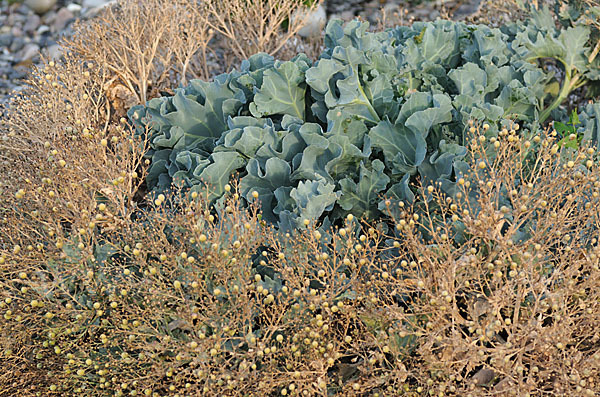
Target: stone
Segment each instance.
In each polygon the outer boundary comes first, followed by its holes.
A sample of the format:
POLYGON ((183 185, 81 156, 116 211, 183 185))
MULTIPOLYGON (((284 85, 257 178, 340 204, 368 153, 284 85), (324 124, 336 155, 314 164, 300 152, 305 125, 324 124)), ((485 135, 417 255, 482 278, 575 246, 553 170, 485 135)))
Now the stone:
POLYGON ((69 3, 66 8, 67 8, 71 13, 76 14, 80 13, 82 9, 82 6, 78 4, 74 3, 69 3))
POLYGON ((45 34, 41 36, 40 36, 38 40, 36 42, 40 47, 41 48, 49 47, 50 46, 56 44, 56 42, 55 37, 49 34, 45 34))
POLYGON ((55 44, 51 45, 46 49, 48 57, 53 60, 58 60, 63 55, 63 51, 62 47, 58 44, 55 44))
POLYGON ((40 51, 40 47, 37 44, 33 43, 29 43, 18 53, 18 57, 21 62, 31 60, 35 57, 36 57, 39 51, 40 51))
POLYGON ((462 20, 479 14, 482 6, 481 0, 470 0, 460 5, 453 14, 452 16, 454 20, 462 20))
POLYGON ((10 31, 11 34, 16 37, 20 37, 24 36, 24 34, 22 30, 19 26, 13 26, 10 31))
POLYGON ((57 13, 54 21, 52 26, 54 30, 54 31, 58 32, 64 29, 65 27, 74 17, 73 13, 70 11, 65 7, 66 8, 61 8, 57 13))
POLYGON ((9 48, 10 52, 14 53, 19 51, 24 47, 25 43, 25 42, 24 38, 20 37, 13 37, 12 43, 11 44, 9 48))
POLYGON ((37 32, 36 30, 37 35, 43 35, 49 32, 50 32, 50 27, 46 25, 42 25, 38 27, 37 32))
POLYGON ((486 368, 482 368, 482 369, 472 376, 471 380, 477 385, 479 386, 487 384, 493 380, 496 375, 494 370, 486 368))
POLYGON ((340 18, 345 21, 349 21, 355 18, 355 14, 354 11, 349 10, 345 10, 347 11, 343 11, 340 15, 340 18))
POLYGON ((94 8, 101 7, 105 5, 110 1, 106 0, 83 0, 82 5, 85 8, 94 8))
POLYGON ((357 13, 363 8, 360 3, 364 0, 327 0, 326 2, 327 14, 339 14, 345 11, 349 10, 353 12, 353 13, 357 13))
POLYGON ((29 15, 23 27, 23 31, 30 33, 35 31, 38 27, 40 25, 41 19, 37 14, 33 14, 29 15))
POLYGON ((12 43, 13 39, 13 35, 9 33, 3 33, 5 34, 0 34, 0 47, 9 47, 12 43))
POLYGON ((56 0, 25 0, 24 3, 26 5, 37 14, 44 14, 55 6, 56 2, 56 0))
MULTIPOLYGON (((319 5, 316 9, 309 14, 305 25, 298 31, 298 35, 305 38, 310 37, 320 36, 327 21, 327 17, 325 9, 323 5, 319 5)), ((297 10, 292 16, 292 21, 296 20, 295 19, 304 17, 306 10, 297 10)))

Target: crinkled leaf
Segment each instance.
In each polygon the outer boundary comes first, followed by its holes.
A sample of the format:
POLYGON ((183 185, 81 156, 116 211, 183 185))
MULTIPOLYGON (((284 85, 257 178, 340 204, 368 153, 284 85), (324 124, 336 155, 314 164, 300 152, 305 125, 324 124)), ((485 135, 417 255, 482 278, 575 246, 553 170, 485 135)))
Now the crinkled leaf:
POLYGON ((370 171, 363 163, 360 168, 359 180, 357 184, 352 178, 344 178, 339 183, 341 188, 342 194, 338 202, 341 208, 358 216, 364 215, 368 218, 375 216, 377 212, 378 194, 385 189, 390 180, 388 176, 384 174, 385 165, 379 160, 373 160, 370 171))
POLYGON ((275 190, 281 187, 290 186, 294 186, 290 179, 291 173, 291 169, 289 164, 284 160, 277 158, 272 158, 267 160, 263 171, 257 159, 250 159, 246 167, 247 175, 242 178, 240 184, 240 190, 243 196, 249 201, 253 200, 252 194, 253 190, 258 192, 263 212, 263 217, 270 222, 276 222, 273 210, 276 204, 273 200, 275 190))
POLYGON ((440 94, 436 94, 432 96, 432 107, 422 110, 411 115, 406 121, 405 125, 414 132, 422 134, 426 138, 431 128, 435 125, 452 121, 452 107, 450 98, 446 95, 440 94))
POLYGON ((229 122, 231 129, 223 134, 217 144, 222 144, 222 150, 236 151, 247 157, 255 157, 259 148, 266 144, 273 144, 279 140, 271 120, 256 119, 251 117, 237 117, 229 122))
POLYGON ((198 177, 208 188, 209 193, 208 200, 211 201, 219 197, 225 192, 224 187, 228 182, 234 171, 244 166, 246 161, 237 152, 215 152, 210 157, 212 163, 204 168, 198 177))
POLYGON ((453 170, 453 166, 457 160, 462 160, 465 156, 467 152, 466 148, 457 144, 451 143, 449 144, 444 141, 441 141, 438 149, 427 158, 419 167, 419 174, 421 175, 424 185, 436 184, 438 182, 449 182, 448 178, 451 176, 453 170))
POLYGON ((306 88, 304 72, 295 62, 288 61, 280 64, 276 63, 274 67, 265 71, 263 77, 263 83, 255 94, 254 101, 250 106, 250 110, 255 117, 260 117, 278 114, 282 115, 287 114, 303 119, 305 118, 305 100, 306 88))
POLYGON ((416 69, 420 68, 424 61, 428 61, 446 65, 451 68, 455 66, 460 52, 459 47, 458 32, 457 25, 449 21, 438 20, 437 22, 426 24, 416 24, 416 28, 422 28, 420 35, 407 41, 406 48, 406 60, 416 69))
POLYGON ((420 133, 408 129, 400 125, 394 125, 388 120, 383 120, 369 132, 372 146, 380 149, 383 151, 386 162, 391 166, 393 165, 395 173, 411 173, 415 171, 416 167, 420 165, 424 159, 426 154, 426 142, 424 136, 420 133))
POLYGON ((459 94, 464 95, 468 95, 474 99, 476 98, 481 100, 485 92, 485 88, 487 87, 487 73, 474 63, 468 63, 460 67, 452 70, 448 75, 455 84, 458 89, 459 94))
POLYGON ((292 189, 290 193, 291 198, 295 200, 299 215, 302 220, 306 219, 313 220, 317 219, 322 215, 324 211, 328 211, 332 209, 336 201, 340 196, 342 192, 334 192, 335 185, 321 180, 319 181, 312 181, 300 182, 297 187, 292 189))
POLYGON ((300 130, 300 134, 306 143, 307 147, 303 151, 300 165, 294 172, 292 176, 292 180, 309 179, 311 180, 322 179, 332 182, 334 178, 327 172, 327 164, 332 161, 338 158, 342 155, 342 148, 337 144, 328 140, 327 138, 323 136, 322 131, 312 130, 305 128, 307 124, 300 130))
MULTIPOLYGON (((343 176, 357 172, 360 163, 368 158, 370 154, 370 150, 371 144, 368 142, 362 145, 368 150, 363 151, 353 144, 347 136, 335 134, 328 137, 330 144, 339 146, 341 149, 341 153, 338 157, 328 161, 325 167, 325 171, 335 180, 339 180, 343 176)), ((368 136, 364 136, 365 142, 370 140, 368 136)))

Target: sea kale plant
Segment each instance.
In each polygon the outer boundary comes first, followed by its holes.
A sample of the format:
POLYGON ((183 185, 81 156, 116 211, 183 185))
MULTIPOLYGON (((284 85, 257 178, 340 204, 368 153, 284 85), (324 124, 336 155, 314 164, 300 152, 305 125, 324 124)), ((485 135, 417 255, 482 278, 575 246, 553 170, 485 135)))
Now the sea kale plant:
MULTIPOLYGON (((515 126, 523 131, 535 129, 552 115, 565 117, 558 107, 568 94, 589 79, 599 79, 597 63, 587 45, 589 30, 585 25, 562 29, 555 28, 550 12, 546 10, 537 13, 529 24, 516 24, 500 30, 442 20, 399 27, 376 33, 366 32, 369 24, 353 21, 344 26, 337 20, 327 25, 324 51, 314 65, 303 53, 284 63, 264 54, 257 54, 242 63, 240 70, 218 76, 211 82, 195 80, 172 96, 152 99, 147 105, 131 108, 129 114, 140 135, 147 134, 151 148, 147 155, 153 160, 147 179, 148 187, 157 193, 167 190, 175 183, 199 192, 209 186, 206 196, 212 201, 221 197, 231 176, 239 173, 242 196, 249 201, 258 192, 266 220, 286 229, 294 228, 306 220, 319 220, 324 226, 338 222, 348 214, 377 218, 381 215, 384 197, 412 202, 414 195, 411 183, 418 179, 441 184, 449 195, 455 188, 455 180, 467 170, 464 143, 470 133, 469 119, 485 123, 487 136, 496 136, 499 130, 515 126), (564 65, 562 87, 552 73, 542 69, 542 58, 550 58, 564 65)), ((588 106, 580 131, 585 140, 598 141, 598 104, 588 106)))

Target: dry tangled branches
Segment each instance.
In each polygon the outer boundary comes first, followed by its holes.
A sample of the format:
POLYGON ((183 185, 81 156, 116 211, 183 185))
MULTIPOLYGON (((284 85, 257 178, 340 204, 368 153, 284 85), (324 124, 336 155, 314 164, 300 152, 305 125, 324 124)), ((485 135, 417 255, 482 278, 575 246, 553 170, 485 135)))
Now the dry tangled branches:
MULTIPOLYGON (((0 205, 3 211, 0 256, 2 364, 19 372, 31 383, 16 386, 43 395, 256 395, 419 395, 424 392, 460 396, 519 395, 596 395, 600 390, 600 333, 599 213, 595 211, 600 197, 600 175, 596 153, 588 148, 560 150, 552 134, 518 134, 514 128, 490 139, 476 134, 469 149, 473 172, 458 179, 455 198, 446 197, 436 186, 423 186, 419 206, 389 202, 392 231, 382 224, 361 224, 349 216, 343 228, 321 232, 310 225, 286 237, 262 223, 256 201, 249 210, 243 209, 235 184, 229 188, 226 200, 212 209, 201 196, 192 195, 192 200, 163 196, 132 211, 123 211, 128 200, 99 200, 96 193, 104 187, 130 186, 128 172, 123 185, 103 174, 90 174, 81 194, 67 201, 71 179, 62 181, 62 170, 52 180, 30 167, 12 175, 0 205)), ((101 142, 88 139, 100 153, 126 160, 124 152, 109 153, 101 142)), ((35 144, 33 151, 42 164, 51 148, 35 144)), ((1 378, 3 390, 11 390, 12 379, 1 378)))

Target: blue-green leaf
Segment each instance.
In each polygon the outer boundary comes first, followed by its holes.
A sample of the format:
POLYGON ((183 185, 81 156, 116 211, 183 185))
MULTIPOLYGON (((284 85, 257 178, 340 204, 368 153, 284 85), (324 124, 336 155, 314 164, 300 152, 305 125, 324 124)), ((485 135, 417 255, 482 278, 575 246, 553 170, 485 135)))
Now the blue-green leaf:
POLYGON ((208 188, 209 193, 208 200, 211 201, 221 196, 225 191, 224 187, 228 183, 230 178, 234 171, 244 166, 246 161, 236 152, 215 152, 210 157, 212 163, 204 168, 198 177, 208 188))
POLYGON ((254 101, 250 106, 250 110, 255 117, 260 117, 278 114, 282 115, 287 114, 303 119, 305 118, 305 100, 306 88, 304 72, 298 65, 293 62, 289 61, 280 64, 276 63, 274 68, 265 70, 263 77, 263 83, 257 91, 254 97, 254 101))
POLYGON ((297 187, 292 189, 290 193, 291 198, 295 201, 300 218, 303 219, 316 220, 322 215, 324 211, 328 211, 332 209, 336 201, 340 196, 342 192, 334 192, 336 185, 321 180, 319 181, 312 181, 300 182, 297 187))
POLYGON ((258 191, 264 218, 272 222, 276 222, 273 210, 276 204, 273 199, 275 190, 282 187, 293 186, 290 178, 291 174, 291 169, 289 164, 284 160, 277 158, 272 158, 267 160, 263 171, 257 159, 250 159, 246 167, 247 175, 242 178, 240 184, 240 190, 243 196, 249 201, 253 201, 252 191, 258 191))
POLYGON ((385 189, 390 180, 388 176, 384 173, 385 165, 379 160, 373 160, 370 171, 364 164, 361 164, 359 179, 358 183, 348 177, 341 180, 339 183, 341 187, 342 195, 339 200, 339 204, 341 208, 358 216, 365 216, 368 218, 375 216, 377 213, 378 194, 385 189))
POLYGON ((427 148, 425 139, 422 134, 406 128, 400 125, 394 125, 388 120, 383 120, 375 127, 370 131, 369 136, 371 140, 372 146, 382 150, 386 161, 389 165, 394 167, 395 172, 400 173, 413 173, 425 158, 427 148))

